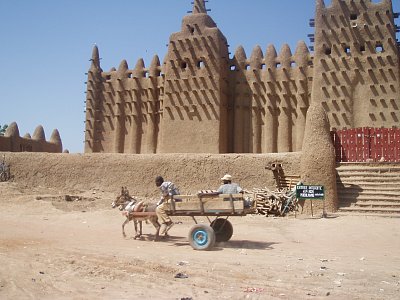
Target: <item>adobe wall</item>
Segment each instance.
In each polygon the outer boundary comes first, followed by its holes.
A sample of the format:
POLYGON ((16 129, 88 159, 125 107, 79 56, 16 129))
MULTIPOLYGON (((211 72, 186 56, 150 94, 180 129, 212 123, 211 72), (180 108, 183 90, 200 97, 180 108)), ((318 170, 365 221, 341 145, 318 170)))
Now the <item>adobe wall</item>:
POLYGON ((43 127, 40 125, 36 128, 31 138, 30 134, 28 134, 23 137, 20 136, 18 126, 14 121, 7 129, 4 136, 0 136, 0 151, 19 152, 40 152, 59 153, 63 152, 61 139, 59 133, 57 129, 54 130, 49 141, 46 141, 46 139, 43 127))
POLYGON ((386 0, 376 3, 369 1, 344 1, 332 0, 331 6, 325 6, 323 0, 317 0, 315 23, 315 50, 314 61, 315 69, 312 100, 321 103, 328 115, 331 126, 339 129, 344 128, 373 127, 387 127, 398 126, 400 117, 399 50, 396 40, 396 28, 394 22, 394 15, 391 1, 386 0))
MULTIPOLYGON (((215 189, 219 187, 221 177, 226 173, 231 174, 236 182, 246 189, 269 187, 271 189, 275 189, 275 181, 272 172, 264 167, 272 163, 282 163, 285 174, 292 175, 299 175, 301 154, 299 152, 280 154, 227 154, 223 155, 205 154, 159 154, 155 155, 143 154, 139 155, 125 154, 83 154, 5 153, 7 163, 10 163, 14 181, 21 183, 29 187, 39 186, 53 188, 61 191, 85 191, 96 189, 118 193, 121 186, 127 186, 132 194, 144 197, 159 197, 158 191, 154 184, 154 180, 157 175, 162 175, 165 179, 175 182, 179 187, 182 193, 194 193, 202 189, 215 189)), ((4 153, 0 153, 1 158, 4 153)))
POLYGON ((164 81, 161 72, 160 62, 158 56, 154 57, 149 68, 146 68, 143 60, 139 59, 134 69, 129 69, 127 62, 123 59, 117 71, 114 67, 106 73, 101 69, 98 48, 94 47, 91 59, 92 63, 88 73, 86 105, 85 146, 85 152, 122 153, 156 153, 159 136, 160 110, 162 99, 164 81))
POLYGON ((268 153, 301 151, 302 147, 305 126, 306 114, 310 100, 313 71, 312 64, 312 57, 308 50, 307 45, 303 42, 299 42, 293 55, 288 45, 284 45, 278 55, 274 45, 268 46, 264 55, 260 46, 255 47, 249 60, 242 46, 238 47, 230 63, 229 84, 229 94, 232 108, 230 117, 233 130, 229 139, 231 143, 230 152, 239 153, 268 153))

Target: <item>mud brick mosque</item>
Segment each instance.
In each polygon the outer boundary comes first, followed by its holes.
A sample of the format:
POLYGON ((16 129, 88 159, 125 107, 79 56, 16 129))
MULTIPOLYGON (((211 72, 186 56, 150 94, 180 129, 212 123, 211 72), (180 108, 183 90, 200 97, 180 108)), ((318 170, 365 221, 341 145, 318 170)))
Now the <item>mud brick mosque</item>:
POLYGON ((265 49, 257 45, 250 55, 246 55, 243 47, 239 46, 230 59, 228 41, 207 12, 204 0, 194 0, 192 12, 183 18, 181 30, 171 35, 166 56, 162 63, 156 55, 147 68, 140 58, 132 70, 124 59, 116 70, 105 71, 101 70, 98 47, 94 47, 87 82, 85 152, 126 153, 270 153, 302 151, 307 111, 311 104, 318 104, 323 107, 328 117, 331 129, 359 128, 363 127, 390 128, 398 126, 400 115, 400 83, 399 46, 396 40, 396 33, 399 29, 394 20, 400 16, 393 12, 391 0, 374 1, 368 0, 332 0, 329 6, 322 0, 316 0, 315 18, 309 21, 316 33, 308 35, 314 45, 309 47, 302 40, 294 50, 285 45, 278 52, 272 44, 265 49))

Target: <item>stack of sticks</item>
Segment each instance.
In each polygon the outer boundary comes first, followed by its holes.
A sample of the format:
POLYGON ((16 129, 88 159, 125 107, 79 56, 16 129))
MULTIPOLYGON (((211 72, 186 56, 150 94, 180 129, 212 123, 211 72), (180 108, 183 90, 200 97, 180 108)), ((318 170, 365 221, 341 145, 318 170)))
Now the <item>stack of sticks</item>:
POLYGON ((264 188, 257 188, 253 189, 254 196, 256 200, 256 209, 258 214, 265 215, 284 216, 290 212, 297 211, 298 205, 295 191, 287 188, 281 188, 277 190, 272 191, 266 187, 264 188))

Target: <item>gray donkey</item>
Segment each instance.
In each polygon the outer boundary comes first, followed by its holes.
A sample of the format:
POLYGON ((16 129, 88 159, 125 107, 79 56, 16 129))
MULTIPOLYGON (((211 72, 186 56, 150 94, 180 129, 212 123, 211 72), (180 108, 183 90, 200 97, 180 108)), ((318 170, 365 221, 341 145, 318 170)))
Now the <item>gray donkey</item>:
POLYGON ((126 234, 124 229, 125 225, 132 221, 134 222, 135 234, 134 239, 139 239, 142 235, 142 221, 150 221, 156 229, 155 240, 158 240, 159 236, 160 226, 157 216, 155 213, 156 205, 144 205, 143 201, 139 201, 129 195, 129 191, 126 187, 122 187, 121 191, 121 195, 117 196, 116 200, 112 204, 112 208, 119 207, 119 209, 126 218, 126 219, 122 225, 122 234, 126 239, 126 234), (143 216, 134 216, 135 211, 137 213, 144 213, 143 216), (152 212, 155 214, 144 214, 147 212, 152 212), (139 223, 139 233, 137 228, 139 223))

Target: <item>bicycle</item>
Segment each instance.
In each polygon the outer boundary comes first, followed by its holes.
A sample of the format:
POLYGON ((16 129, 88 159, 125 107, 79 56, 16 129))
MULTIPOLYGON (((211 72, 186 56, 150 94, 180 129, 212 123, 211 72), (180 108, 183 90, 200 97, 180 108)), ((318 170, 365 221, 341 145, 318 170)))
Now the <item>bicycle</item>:
POLYGON ((3 159, 3 160, 0 164, 0 182, 4 182, 9 180, 11 177, 10 171, 10 167, 7 163, 6 165, 5 156, 4 154, 3 159))

